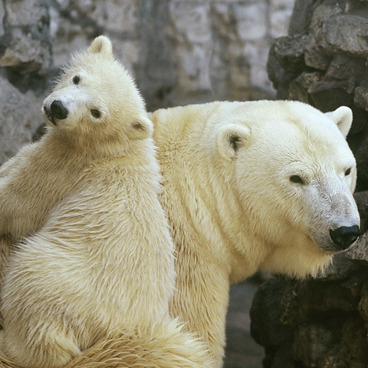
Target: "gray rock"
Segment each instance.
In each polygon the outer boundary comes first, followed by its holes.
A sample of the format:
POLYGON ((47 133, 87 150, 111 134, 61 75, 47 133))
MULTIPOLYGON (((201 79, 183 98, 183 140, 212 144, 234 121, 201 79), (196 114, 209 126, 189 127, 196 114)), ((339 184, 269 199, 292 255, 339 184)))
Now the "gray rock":
POLYGON ((358 267, 356 263, 351 261, 351 259, 348 255, 349 252, 357 246, 358 240, 351 248, 348 252, 338 254, 334 256, 331 263, 318 277, 319 280, 331 281, 332 280, 341 280, 345 279, 356 271, 358 267))
POLYGON ((312 10, 314 5, 314 0, 295 0, 292 16, 290 20, 289 28, 289 32, 288 32, 291 37, 299 36, 307 32, 310 21, 311 15, 313 14, 312 10))
POLYGON ((34 38, 30 33, 24 33, 20 28, 14 28, 9 33, 12 41, 8 45, 4 53, 0 58, 0 65, 6 67, 17 70, 20 74, 36 73, 42 76, 46 75, 50 68, 51 62, 51 58, 50 51, 42 40, 34 38))
POLYGON ((275 40, 273 47, 281 66, 290 73, 300 73, 305 67, 305 63, 304 58, 305 50, 310 41, 310 37, 307 35, 303 35, 303 36, 291 38, 289 37, 281 37, 275 40))
POLYGON ((7 14, 7 21, 10 25, 18 27, 25 26, 29 27, 38 26, 38 31, 42 27, 45 22, 48 22, 48 7, 47 0, 17 0, 13 1, 5 1, 5 7, 7 14))
POLYGON ((277 96, 286 99, 295 99, 309 103, 323 111, 331 111, 342 105, 346 105, 352 108, 354 117, 353 125, 348 137, 348 141, 357 159, 358 171, 357 191, 368 189, 368 129, 368 79, 366 71, 366 62, 368 54, 368 3, 357 0, 343 0, 336 2, 326 0, 315 2, 296 0, 294 11, 290 24, 289 35, 274 41, 267 64, 270 78, 277 89, 277 96))
POLYGON ((295 360, 301 361, 308 367, 318 366, 318 364, 324 357, 333 344, 333 338, 332 331, 330 331, 322 325, 314 324, 302 324, 296 327, 293 349, 294 354, 293 355, 295 360))
POLYGON ((361 234, 365 233, 368 229, 368 191, 362 191, 354 194, 355 201, 356 201, 360 216, 361 224, 360 223, 361 234))
POLYGON ((257 343, 269 349, 274 349, 293 340, 293 332, 290 326, 288 317, 286 316, 289 305, 292 304, 297 296, 295 289, 295 281, 282 278, 272 278, 258 288, 257 292, 253 300, 250 312, 251 322, 251 334, 257 343))
MULTIPOLYGON (((0 66, 12 69, 23 75, 30 74, 38 74, 42 76, 46 75, 49 71, 52 61, 50 44, 49 39, 49 17, 47 0, 25 0, 21 1, 11 1, 5 2, 5 8, 3 14, 4 33, 7 35, 0 41, 0 45, 6 50, 0 56, 0 66)), ((1 1, 0 10, 3 5, 1 1)))
POLYGON ((31 142, 33 134, 42 121, 40 110, 41 102, 30 93, 23 94, 13 86, 5 79, 0 76, 0 95, 1 93, 0 106, 0 164, 1 164, 14 155, 23 145, 31 142))
POLYGON ((368 56, 368 19, 360 16, 345 14, 341 14, 336 16, 330 17, 324 20, 323 24, 317 32, 317 42, 320 46, 328 54, 332 54, 342 52, 358 56, 364 58, 368 56))
POLYGON ((5 33, 3 24, 4 22, 5 13, 4 6, 3 2, 0 2, 0 36, 1 38, 4 34, 5 33))
POLYGON ((312 86, 314 86, 320 80, 321 72, 303 72, 290 83, 288 89, 288 98, 292 100, 302 101, 303 102, 308 103, 310 97, 308 92, 312 86))
POLYGON ((99 33, 105 33, 111 37, 117 54, 135 77, 150 110, 160 107, 209 101, 215 99, 242 100, 274 97, 274 92, 266 72, 267 56, 271 39, 275 36, 287 32, 288 21, 294 0, 250 1, 233 1, 221 0, 216 2, 196 0, 189 3, 174 1, 131 0, 123 3, 117 0, 101 2, 63 0, 51 3, 50 10, 50 26, 55 66, 62 66, 68 59, 70 52, 80 49, 99 33))
POLYGON ((268 281, 259 288, 253 300, 251 311, 251 328, 252 334, 256 341, 265 347, 266 355, 264 362, 264 368, 306 367, 311 368, 344 367, 363 367, 362 363, 367 361, 368 355, 368 345, 365 337, 367 332, 363 320, 367 322, 368 310, 367 287, 365 281, 368 273, 363 271, 360 266, 348 270, 340 268, 343 272, 338 276, 316 280, 310 279, 305 281, 291 280, 283 278, 275 278, 268 281))
POLYGON ((364 262, 368 265, 368 234, 364 233, 366 234, 361 235, 357 242, 349 250, 346 254, 346 257, 351 260, 357 261, 364 262))
POLYGON ((354 93, 354 103, 356 106, 365 110, 368 111, 368 87, 366 86, 359 86, 355 88, 354 93))

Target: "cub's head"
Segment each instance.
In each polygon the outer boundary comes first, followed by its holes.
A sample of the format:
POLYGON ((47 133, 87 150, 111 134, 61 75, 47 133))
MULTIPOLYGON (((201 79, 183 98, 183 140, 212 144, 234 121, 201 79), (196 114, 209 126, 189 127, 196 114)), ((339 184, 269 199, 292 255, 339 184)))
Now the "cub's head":
POLYGON ((261 267, 270 271, 300 276, 314 274, 329 261, 333 254, 346 250, 355 242, 359 235, 360 219, 353 196, 356 180, 356 165, 354 157, 345 140, 352 123, 352 111, 347 107, 341 107, 330 113, 325 114, 306 104, 290 101, 260 101, 242 104, 231 116, 231 122, 218 128, 217 133, 217 150, 224 164, 233 167, 234 184, 243 207, 251 219, 245 221, 248 231, 258 239, 262 239, 267 255, 261 267))
POLYGON ((98 36, 85 52, 77 55, 73 58, 69 67, 65 68, 64 72, 54 90, 44 101, 42 111, 46 123, 67 134, 72 138, 91 140, 96 138, 102 141, 106 140, 110 142, 143 139, 150 137, 153 129, 152 122, 148 119, 143 100, 132 78, 122 65, 114 59, 110 40, 104 36, 98 36))

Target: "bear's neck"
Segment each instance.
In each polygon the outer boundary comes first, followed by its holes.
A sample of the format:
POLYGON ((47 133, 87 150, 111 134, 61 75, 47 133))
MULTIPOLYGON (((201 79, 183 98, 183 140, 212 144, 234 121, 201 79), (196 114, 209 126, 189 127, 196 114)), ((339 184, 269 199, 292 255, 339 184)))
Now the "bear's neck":
POLYGON ((262 260, 257 258, 257 254, 252 253, 252 249, 263 246, 261 239, 257 240, 250 233, 246 215, 242 207, 232 179, 226 178, 214 163, 207 152, 199 152, 194 149, 187 151, 185 155, 176 154, 169 163, 165 159, 159 160, 166 155, 159 152, 158 158, 165 178, 165 190, 161 197, 161 202, 167 213, 174 231, 175 243, 184 245, 177 250, 192 255, 201 259, 206 263, 212 262, 226 271, 228 280, 238 282, 252 275, 257 269, 262 260), (165 176, 165 172, 171 173, 165 176))
POLYGON ((134 151, 134 155, 147 155, 147 149, 150 150, 150 144, 147 145, 145 141, 142 145, 141 141, 132 141, 124 140, 118 137, 109 137, 99 136, 98 138, 87 135, 70 134, 73 132, 66 132, 50 130, 43 139, 47 140, 49 146, 53 147, 55 152, 61 152, 79 159, 91 161, 105 159, 128 156, 127 155, 134 151))

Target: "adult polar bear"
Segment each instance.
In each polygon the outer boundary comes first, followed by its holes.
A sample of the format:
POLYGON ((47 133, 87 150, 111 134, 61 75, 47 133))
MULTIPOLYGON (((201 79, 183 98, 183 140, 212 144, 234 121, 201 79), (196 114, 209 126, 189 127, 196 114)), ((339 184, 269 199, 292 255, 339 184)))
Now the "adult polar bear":
POLYGON ((289 101, 259 101, 255 102, 220 102, 159 110, 150 115, 155 125, 154 138, 158 147, 158 158, 164 179, 164 190, 160 200, 168 216, 177 250, 177 288, 170 312, 186 321, 188 330, 197 332, 207 340, 216 359, 218 368, 222 365, 225 341, 225 322, 230 284, 244 280, 259 269, 299 277, 314 275, 330 261, 333 254, 349 247, 359 236, 359 215, 352 195, 356 180, 355 160, 345 140, 352 123, 352 114, 350 108, 342 107, 326 115, 306 104, 289 101))

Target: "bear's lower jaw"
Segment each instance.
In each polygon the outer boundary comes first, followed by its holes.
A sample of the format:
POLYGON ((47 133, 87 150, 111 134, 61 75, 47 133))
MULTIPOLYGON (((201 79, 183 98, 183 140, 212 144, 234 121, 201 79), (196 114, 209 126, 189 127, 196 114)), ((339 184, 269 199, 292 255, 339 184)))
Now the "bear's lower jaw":
POLYGON ((350 246, 342 248, 333 243, 327 245, 319 246, 318 247, 325 253, 329 255, 334 255, 346 252, 347 251, 357 242, 355 240, 355 242, 350 245, 350 246))
POLYGON ((48 121, 49 121, 55 126, 57 125, 55 120, 51 113, 51 111, 45 106, 44 105, 43 110, 44 114, 48 121))
POLYGON ((323 249, 324 252, 330 255, 334 255, 339 254, 346 252, 352 247, 353 247, 355 243, 353 243, 347 248, 343 249, 339 249, 336 247, 331 246, 331 247, 323 249))

